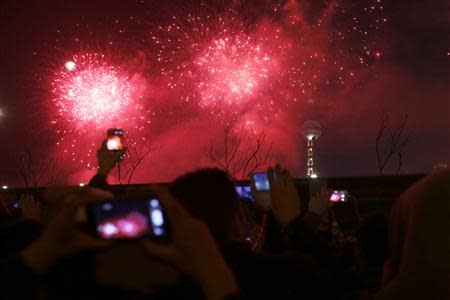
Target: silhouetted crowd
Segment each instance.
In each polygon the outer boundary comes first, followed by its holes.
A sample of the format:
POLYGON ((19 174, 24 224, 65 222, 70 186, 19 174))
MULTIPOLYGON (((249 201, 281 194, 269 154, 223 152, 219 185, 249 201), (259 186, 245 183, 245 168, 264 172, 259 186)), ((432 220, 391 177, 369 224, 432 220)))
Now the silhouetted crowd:
POLYGON ((251 201, 243 200, 236 191, 236 184, 220 169, 201 169, 181 176, 169 184, 155 184, 140 188, 108 186, 107 176, 124 156, 124 150, 110 151, 105 142, 97 153, 99 170, 86 187, 51 187, 19 195, 1 193, 0 252, 0 299, 383 299, 450 299, 450 170, 443 169, 428 175, 405 191, 393 204, 390 213, 374 212, 360 216, 352 201, 330 202, 330 190, 319 185, 305 206, 290 173, 278 165, 266 171, 269 190, 260 190, 251 182, 251 201), (157 199, 148 202, 150 214, 136 212, 126 215, 128 219, 100 218, 100 213, 109 216, 114 207, 124 208, 130 199, 157 199), (139 230, 139 224, 144 224, 144 233, 127 238, 139 230))

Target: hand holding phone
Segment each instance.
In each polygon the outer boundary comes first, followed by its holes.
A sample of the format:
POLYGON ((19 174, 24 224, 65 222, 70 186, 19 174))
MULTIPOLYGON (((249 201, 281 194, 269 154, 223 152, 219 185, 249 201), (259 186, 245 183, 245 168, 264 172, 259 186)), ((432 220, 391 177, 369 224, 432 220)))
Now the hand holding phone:
POLYGON ((109 129, 107 132, 107 137, 100 148, 97 152, 98 166, 99 168, 98 173, 107 176, 110 172, 120 161, 124 159, 126 150, 123 132, 121 129, 109 129))
POLYGON ((288 171, 280 167, 282 166, 277 165, 275 170, 269 169, 269 179, 271 187, 270 193, 271 197, 273 215, 281 227, 285 227, 293 220, 301 214, 300 199, 294 181, 288 171))
POLYGON ((44 225, 44 229, 42 234, 21 252, 22 258, 26 265, 32 269, 35 273, 44 273, 58 260, 65 256, 69 256, 84 250, 108 246, 111 244, 107 241, 97 239, 79 229, 77 225, 76 218, 77 209, 89 203, 92 203, 104 199, 112 198, 112 194, 109 192, 91 188, 86 188, 82 190, 71 187, 58 188, 47 188, 43 196, 45 203, 51 204, 53 208, 48 220, 44 225))

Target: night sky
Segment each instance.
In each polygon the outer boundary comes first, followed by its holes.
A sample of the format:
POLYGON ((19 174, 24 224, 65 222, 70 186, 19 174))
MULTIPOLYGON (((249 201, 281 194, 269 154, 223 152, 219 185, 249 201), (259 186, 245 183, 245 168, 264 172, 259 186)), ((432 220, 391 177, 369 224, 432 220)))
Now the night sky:
MULTIPOLYGON (((167 181, 192 168, 215 165, 207 155, 211 147, 220 148, 225 127, 235 134, 244 129, 247 140, 265 133, 267 147, 272 144, 272 162, 279 161, 301 178, 305 175, 303 122, 313 119, 321 124, 323 133, 317 142, 317 165, 320 176, 343 176, 374 175, 378 172, 375 143, 382 115, 390 116, 386 135, 408 116, 404 134, 409 139, 402 152, 403 164, 401 173, 428 173, 433 167, 450 161, 450 3, 445 0, 425 1, 415 0, 311 1, 144 1, 93 0, 87 1, 26 0, 2 0, 0 6, 0 133, 3 143, 1 151, 0 184, 22 184, 18 167, 25 151, 36 169, 55 163, 60 184, 84 182, 94 173, 95 151, 108 127, 123 127, 138 145, 151 143, 152 149, 136 172, 132 182, 167 181), (67 68, 66 62, 74 62, 74 69, 67 68)), ((395 156, 386 173, 396 171, 395 156)), ((382 144, 385 148, 390 141, 386 138, 382 144)))

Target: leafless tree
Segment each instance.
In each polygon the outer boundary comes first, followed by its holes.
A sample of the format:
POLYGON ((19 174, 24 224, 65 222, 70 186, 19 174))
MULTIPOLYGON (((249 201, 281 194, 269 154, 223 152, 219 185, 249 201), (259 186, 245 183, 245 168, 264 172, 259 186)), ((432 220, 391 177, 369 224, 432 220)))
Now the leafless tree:
POLYGON ((19 153, 18 162, 18 172, 22 178, 23 182, 26 187, 33 187, 44 186, 52 184, 56 182, 57 178, 57 163, 55 159, 51 156, 42 157, 31 152, 30 148, 28 148, 19 153))
POLYGON ((272 154, 272 144, 267 145, 266 134, 263 132, 256 134, 250 131, 244 125, 234 131, 228 126, 224 128, 223 142, 219 145, 212 142, 211 143, 207 156, 230 176, 234 180, 246 180, 250 174, 259 168, 265 166, 270 162, 272 154))
POLYGON ((403 165, 403 154, 405 146, 409 143, 410 139, 409 136, 405 136, 405 130, 408 120, 408 115, 405 115, 401 122, 399 126, 391 128, 388 138, 388 142, 386 151, 382 150, 383 146, 382 145, 386 133, 389 129, 390 122, 390 118, 387 113, 383 112, 380 118, 380 127, 376 139, 376 151, 379 173, 379 175, 383 175, 386 167, 393 157, 397 156, 397 161, 396 174, 399 174, 401 169, 403 165))
POLYGON ((151 151, 155 150, 156 148, 153 144, 152 140, 146 137, 143 138, 138 141, 132 137, 128 136, 126 140, 127 145, 126 158, 123 162, 118 165, 118 176, 120 184, 130 184, 135 173, 138 168, 151 151))

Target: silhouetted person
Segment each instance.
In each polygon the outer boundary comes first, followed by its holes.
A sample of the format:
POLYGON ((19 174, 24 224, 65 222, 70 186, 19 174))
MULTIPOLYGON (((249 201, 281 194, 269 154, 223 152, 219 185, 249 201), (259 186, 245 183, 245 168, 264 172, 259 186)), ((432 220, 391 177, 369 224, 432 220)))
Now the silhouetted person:
POLYGON ((383 279, 383 287, 379 295, 379 299, 387 300, 400 299, 406 299, 410 300, 417 299, 450 299, 450 169, 447 168, 425 177, 410 188, 397 200, 392 209, 389 224, 389 255, 385 267, 383 279))
POLYGON ((362 293, 371 295, 375 294, 381 286, 381 281, 383 265, 387 258, 388 238, 388 216, 382 212, 375 212, 364 216, 359 225, 356 234, 358 248, 357 255, 357 271, 362 293))

